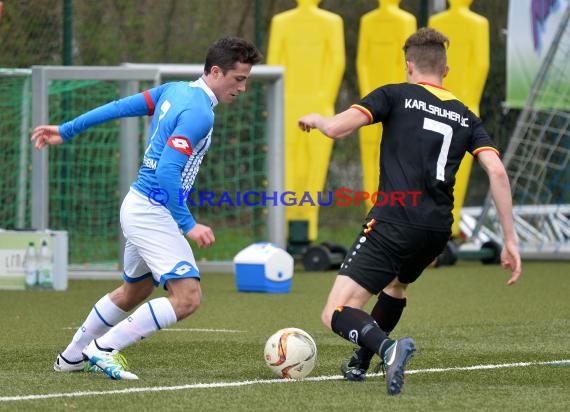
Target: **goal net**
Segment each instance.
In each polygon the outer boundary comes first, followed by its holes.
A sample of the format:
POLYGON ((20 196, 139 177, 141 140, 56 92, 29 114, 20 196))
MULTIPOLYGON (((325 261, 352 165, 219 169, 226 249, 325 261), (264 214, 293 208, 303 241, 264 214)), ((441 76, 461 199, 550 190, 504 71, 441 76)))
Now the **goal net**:
MULTIPOLYGON (((12 149, 11 164, 5 164, 2 195, 5 204, 15 204, 10 210, 3 210, 3 229, 26 228, 64 230, 69 234, 69 262, 74 265, 115 265, 120 262, 122 238, 118 218, 120 203, 129 186, 136 177, 146 141, 149 118, 134 118, 111 122, 92 128, 67 144, 39 152, 32 149, 29 140, 32 126, 44 123, 59 124, 99 105, 169 80, 194 80, 201 74, 203 67, 195 65, 144 65, 126 65, 115 67, 81 67, 37 66, 27 72, 0 76, 0 95, 4 104, 13 110, 0 112, 3 142, 12 149)), ((248 83, 248 92, 232 104, 217 107, 212 146, 205 158, 195 184, 197 191, 207 191, 219 196, 226 192, 233 200, 236 193, 278 191, 282 190, 282 92, 282 68, 262 66, 255 67, 248 83)), ((284 247, 284 218, 281 205, 221 202, 215 197, 210 201, 200 202, 200 198, 193 199, 197 206, 190 208, 197 220, 212 227, 216 236, 215 247, 196 250, 196 258, 203 269, 205 262, 230 262, 235 254, 250 244, 259 241, 270 241, 284 247)))

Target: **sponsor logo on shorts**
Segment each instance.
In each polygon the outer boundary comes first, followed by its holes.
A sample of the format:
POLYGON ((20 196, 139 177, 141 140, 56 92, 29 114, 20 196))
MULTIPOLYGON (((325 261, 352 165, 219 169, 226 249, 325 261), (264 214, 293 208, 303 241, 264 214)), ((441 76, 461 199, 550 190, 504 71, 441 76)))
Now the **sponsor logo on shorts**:
POLYGON ((184 264, 180 266, 173 272, 178 275, 183 275, 187 273, 191 270, 192 270, 192 266, 188 264, 184 264))

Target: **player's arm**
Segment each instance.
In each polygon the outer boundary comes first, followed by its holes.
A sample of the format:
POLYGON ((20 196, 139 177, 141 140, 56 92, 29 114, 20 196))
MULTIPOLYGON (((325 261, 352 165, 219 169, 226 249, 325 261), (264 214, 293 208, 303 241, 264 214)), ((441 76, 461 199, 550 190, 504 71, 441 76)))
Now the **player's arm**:
POLYGON ((58 125, 42 125, 35 128, 32 134, 31 139, 32 143, 37 149, 41 149, 47 145, 58 145, 63 143, 63 139, 60 134, 58 125))
POLYGON ((501 261, 503 268, 511 270, 511 277, 506 284, 510 285, 517 281, 521 274, 521 260, 518 248, 513 219, 511 189, 507 173, 502 162, 496 152, 492 150, 483 150, 477 154, 477 159, 489 178, 491 195, 495 204, 500 221, 505 243, 501 256, 501 261))
POLYGON ((210 132, 213 120, 208 114, 197 111, 187 111, 179 115, 178 125, 165 145, 159 160, 155 174, 160 188, 169 195, 165 204, 181 231, 188 238, 196 242, 199 247, 209 247, 216 241, 212 229, 205 225, 196 222, 186 204, 186 200, 182 191, 181 182, 182 172, 189 158, 192 154, 193 148, 198 146, 200 140, 205 138, 210 132))
POLYGON ((164 205, 169 211, 184 235, 196 242, 199 247, 209 247, 214 243, 215 239, 212 229, 205 225, 197 223, 186 205, 186 201, 180 185, 182 171, 187 162, 188 158, 192 153, 192 145, 189 139, 183 136, 177 135, 169 138, 164 148, 156 169, 155 173, 160 189, 167 194, 164 205))
POLYGON ((47 145, 56 145, 70 140, 80 133, 92 127, 118 118, 151 115, 154 113, 154 104, 158 99, 161 89, 159 87, 111 102, 93 109, 61 125, 41 125, 35 128, 32 134, 31 139, 37 149, 41 149, 47 145))
POLYGON ((298 121, 298 125, 301 130, 308 132, 312 129, 317 129, 330 138, 337 140, 343 139, 361 127, 370 124, 370 118, 353 106, 346 110, 331 117, 325 117, 319 114, 313 113, 304 116, 298 121))

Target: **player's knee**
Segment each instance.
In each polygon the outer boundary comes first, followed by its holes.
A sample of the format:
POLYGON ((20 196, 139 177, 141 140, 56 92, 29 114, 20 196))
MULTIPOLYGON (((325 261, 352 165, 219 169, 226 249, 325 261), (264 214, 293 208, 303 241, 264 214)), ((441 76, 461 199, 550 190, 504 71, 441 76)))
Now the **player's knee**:
POLYGON ((195 290, 182 296, 178 296, 171 298, 171 302, 175 311, 178 320, 184 319, 192 314, 197 311, 201 304, 201 294, 200 290, 195 290))
POLYGON ((181 301, 176 299, 171 299, 171 303, 176 314, 177 320, 179 321, 189 316, 198 310, 201 302, 197 300, 198 301, 186 299, 181 301))
POLYGON ((175 311, 178 321, 192 314, 200 307, 202 296, 199 280, 192 278, 186 278, 184 279, 172 279, 168 281, 167 286, 169 293, 169 298, 175 311))
POLYGON ((178 320, 184 319, 192 314, 197 311, 201 303, 200 301, 190 301, 186 302, 181 303, 183 304, 177 305, 176 311, 178 320))

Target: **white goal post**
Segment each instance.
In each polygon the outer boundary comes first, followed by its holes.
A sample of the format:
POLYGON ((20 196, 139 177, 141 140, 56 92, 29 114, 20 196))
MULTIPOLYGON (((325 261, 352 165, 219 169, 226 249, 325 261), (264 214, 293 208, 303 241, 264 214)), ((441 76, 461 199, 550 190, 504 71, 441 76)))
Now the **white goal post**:
MULTIPOLYGON (((192 80, 203 74, 203 65, 153 64, 130 64, 126 63, 120 66, 32 66, 32 128, 49 122, 48 86, 51 80, 109 80, 121 82, 121 95, 125 96, 138 92, 139 81, 151 82, 157 85, 167 78, 186 79, 192 80)), ((267 180, 267 191, 282 193, 284 189, 284 167, 283 84, 284 70, 283 66, 258 65, 253 67, 250 79, 263 81, 265 87, 265 130, 267 146, 266 160, 267 180)), ((49 228, 49 161, 48 150, 32 150, 31 209, 31 222, 33 227, 40 230, 49 228)), ((140 160, 137 155, 140 142, 140 132, 135 118, 125 118, 120 121, 120 182, 118 190, 124 195, 131 184, 136 178, 140 160)), ((279 204, 266 209, 267 240, 285 249, 286 243, 284 205, 279 204)), ((233 266, 231 261, 200 262, 201 271, 231 271, 233 266)))

